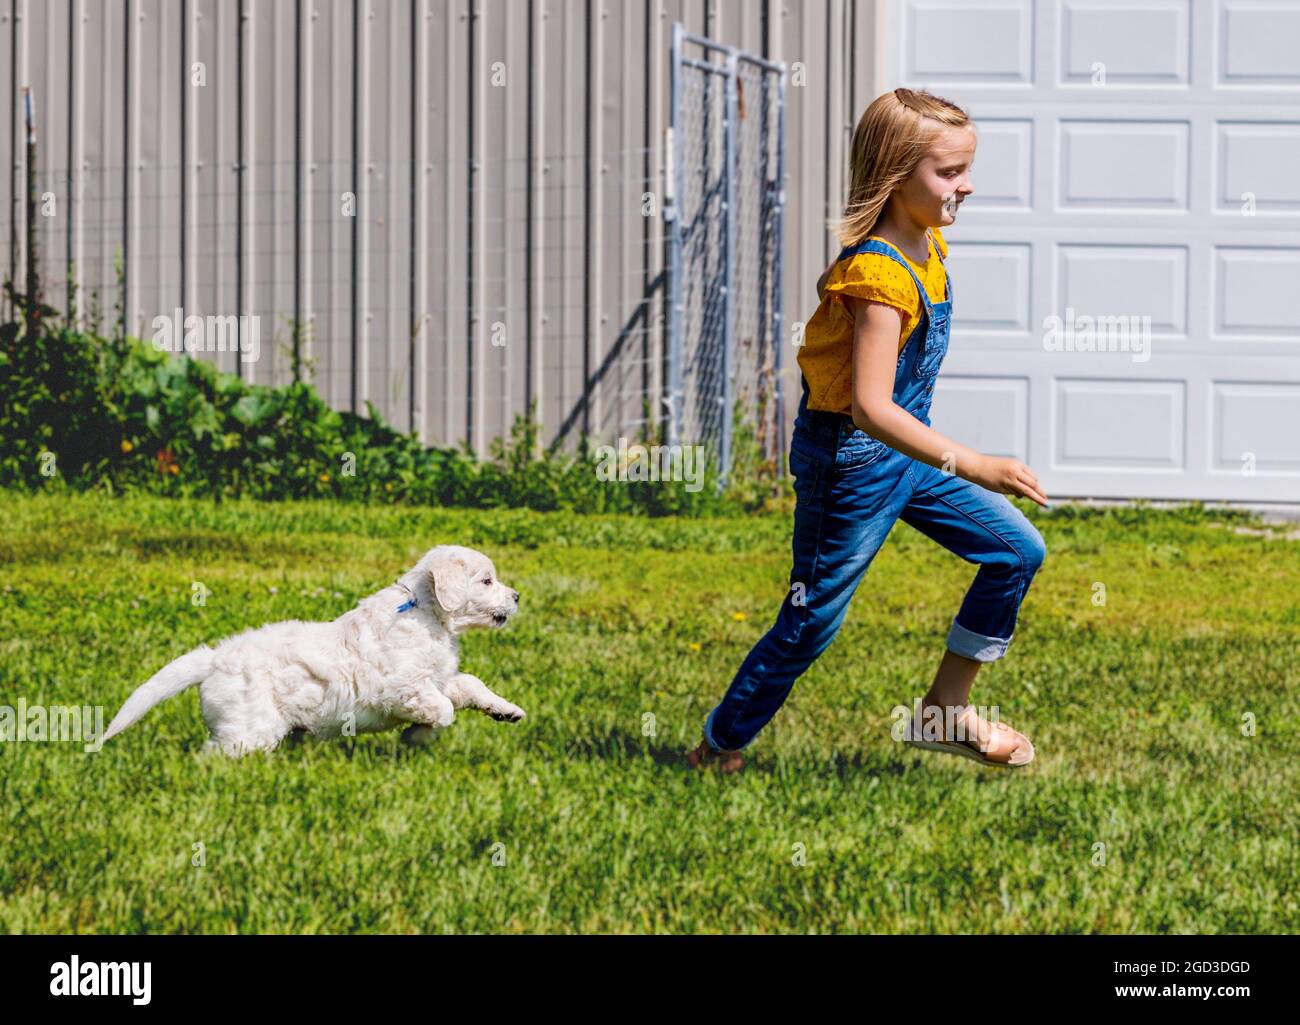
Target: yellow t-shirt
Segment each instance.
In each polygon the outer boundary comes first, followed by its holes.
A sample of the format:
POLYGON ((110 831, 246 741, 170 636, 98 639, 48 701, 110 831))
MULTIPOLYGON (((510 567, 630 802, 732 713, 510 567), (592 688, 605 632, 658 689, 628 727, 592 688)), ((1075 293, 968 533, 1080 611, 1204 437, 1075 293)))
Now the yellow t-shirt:
MULTIPOLYGON (((808 408, 851 415, 853 314, 841 296, 846 295, 885 303, 905 313, 899 344, 899 352, 921 320, 924 308, 911 275, 891 257, 871 252, 855 254, 836 263, 828 276, 820 304, 805 328, 804 342, 796 359, 809 386, 808 408)), ((945 301, 946 272, 940 256, 946 259, 948 248, 939 228, 932 228, 928 259, 922 267, 899 250, 925 287, 931 304, 945 301)), ((873 234, 870 238, 887 241, 873 234)))

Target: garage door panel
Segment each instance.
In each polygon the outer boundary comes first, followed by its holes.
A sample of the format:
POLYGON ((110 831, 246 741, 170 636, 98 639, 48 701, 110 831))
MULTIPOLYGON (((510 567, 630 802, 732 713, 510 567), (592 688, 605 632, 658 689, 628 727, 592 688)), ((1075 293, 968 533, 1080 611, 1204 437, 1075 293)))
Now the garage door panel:
POLYGON ((1274 339, 1295 345, 1300 357, 1300 247, 1239 247, 1217 246, 1214 250, 1215 269, 1214 336, 1217 342, 1230 342, 1236 339, 1274 339))
POLYGON ((1109 119, 1084 120, 1072 118, 1058 122, 1059 182, 1057 205, 1060 210, 1085 207, 1100 213, 1137 209, 1186 212, 1188 208, 1190 121, 1119 120, 1109 119))
POLYGON ((1246 122, 1221 120, 1215 124, 1215 144, 1217 177, 1215 199, 1216 211, 1245 215, 1264 213, 1300 215, 1300 121, 1264 121, 1246 122))
POLYGON ((977 159, 980 169, 980 199, 985 208, 1009 212, 1032 213, 1033 199, 1032 185, 1034 165, 1033 144, 1034 139, 1033 122, 1029 119, 989 118, 981 121, 978 128, 979 140, 977 159))
POLYGON ((1281 2, 1262 5, 1256 0, 1232 0, 1218 4, 1217 57, 1218 85, 1227 86, 1266 87, 1300 89, 1300 52, 1294 44, 1300 36, 1300 3, 1281 2))
POLYGON ((954 375, 935 387, 942 392, 942 417, 932 418, 933 426, 945 434, 948 429, 940 423, 957 425, 963 443, 985 453, 1025 460, 1028 449, 1030 380, 1026 377, 959 376, 954 375))
POLYGON ((1300 408, 1300 384, 1279 384, 1264 382, 1214 381, 1212 385, 1212 471, 1240 473, 1253 466, 1259 472, 1284 476, 1300 476, 1300 447, 1297 443, 1296 411, 1300 408))
POLYGON ((1186 382, 1105 378, 1056 378, 1053 383, 1054 428, 1052 436, 1054 443, 1050 465, 1053 470, 1136 468, 1185 471, 1187 465, 1184 438, 1186 418, 1186 382))
POLYGON ((1106 318, 1117 327, 1129 321, 1115 323, 1114 318, 1132 318, 1148 328, 1153 335, 1186 335, 1188 326, 1187 291, 1189 252, 1187 246, 1149 246, 1106 244, 1064 245, 1057 247, 1055 296, 1051 305, 1063 327, 1068 329, 1081 318, 1106 318))
POLYGON ((1066 0, 1060 7, 1060 57, 1061 81, 1075 84, 1103 81, 1107 84, 1186 85, 1189 81, 1190 53, 1189 0, 1119 4, 1082 3, 1066 0))
POLYGON ((903 77, 911 79, 941 76, 951 81, 996 82, 1007 84, 1031 84, 1034 79, 1034 4, 1027 0, 948 0, 907 3, 903 12, 907 22, 901 38, 906 42, 903 77), (975 38, 981 42, 977 47, 970 44, 975 38))
POLYGON ((960 307, 963 327, 973 333, 991 334, 998 338, 1016 334, 1025 340, 1030 337, 1030 315, 1032 288, 1032 251, 1030 246, 1022 243, 983 243, 964 247, 962 257, 961 296, 954 309, 960 307))
POLYGON ((980 137, 973 170, 974 194, 948 231, 955 298, 953 339, 935 392, 934 427, 981 450, 1027 460, 1051 495, 1300 502, 1300 162, 1300 0, 976 0, 884 0, 884 80, 945 95, 969 110, 980 137))

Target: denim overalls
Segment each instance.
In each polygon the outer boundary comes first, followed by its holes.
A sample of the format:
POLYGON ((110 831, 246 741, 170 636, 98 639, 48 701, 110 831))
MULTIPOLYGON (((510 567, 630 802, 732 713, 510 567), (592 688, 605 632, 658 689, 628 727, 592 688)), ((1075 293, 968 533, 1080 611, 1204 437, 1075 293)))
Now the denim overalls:
MULTIPOLYGON (((856 427, 849 416, 807 409, 808 383, 805 379, 788 458, 796 495, 790 587, 774 624, 750 651, 719 705, 708 715, 703 733, 714 750, 735 751, 747 746, 785 700, 795 681, 830 643, 844 619, 852 594, 898 518, 979 568, 947 635, 947 649, 983 663, 1003 657, 1015 628, 1019 606, 1047 551, 1040 533, 1006 497, 900 453, 856 427)), ((900 352, 892 400, 928 426, 934 384, 948 346, 953 297, 951 276, 946 273, 946 301, 932 305, 923 284, 893 246, 874 239, 843 251, 840 260, 861 252, 881 253, 903 266, 911 274, 924 305, 924 316, 900 352)))

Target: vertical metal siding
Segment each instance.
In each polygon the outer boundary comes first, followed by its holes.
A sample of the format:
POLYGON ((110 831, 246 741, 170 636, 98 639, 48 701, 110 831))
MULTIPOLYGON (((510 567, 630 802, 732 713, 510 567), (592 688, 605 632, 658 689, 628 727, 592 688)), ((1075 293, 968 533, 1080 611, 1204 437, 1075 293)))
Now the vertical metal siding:
POLYGON ((431 323, 428 250, 431 244, 428 213, 431 204, 432 167, 429 146, 429 127, 431 119, 427 98, 430 78, 429 28, 433 15, 427 0, 414 0, 411 6, 410 39, 412 78, 410 113, 412 156, 411 183, 411 270, 410 274, 411 338, 408 429, 427 437, 426 413, 429 399, 428 380, 430 369, 428 355, 431 323))
POLYGON ((258 361, 249 364, 250 379, 265 385, 289 381, 290 320, 295 312, 294 275, 295 231, 297 216, 295 193, 296 3, 280 3, 270 7, 252 5, 244 36, 250 55, 245 64, 249 95, 255 101, 245 105, 250 121, 246 201, 246 315, 258 318, 258 361), (267 103, 256 103, 256 97, 266 97, 267 103))
MULTIPOLYGON (((179 141, 181 122, 180 103, 182 94, 177 87, 177 65, 173 60, 158 59, 138 61, 136 81, 142 95, 134 130, 136 157, 132 191, 139 229, 132 240, 137 255, 132 322, 146 338, 153 334, 153 317, 160 315, 171 317, 178 300, 180 277, 179 247, 180 193, 179 141)), ((140 50, 146 54, 173 55, 179 53, 181 6, 161 0, 140 0, 136 6, 140 50)), ((76 64, 69 64, 71 75, 78 75, 76 64)))
MULTIPOLYGON (((38 151, 38 221, 46 257, 40 269, 45 300, 61 304, 66 292, 63 275, 50 257, 67 251, 69 227, 68 212, 68 187, 69 137, 66 129, 69 113, 68 66, 36 61, 28 84, 33 85, 36 102, 38 151), (52 208, 55 216, 47 218, 47 211, 52 208)), ((28 8, 27 14, 31 53, 46 53, 51 47, 64 48, 68 37, 70 13, 66 7, 54 8, 38 4, 28 8)), ((25 165, 25 129, 19 132, 25 165)), ((25 182, 25 168, 19 184, 25 182)), ((22 102, 20 89, 18 103, 22 102)))
MULTIPOLYGON (((0 150, 0 245, 4 245, 0 262, 5 278, 18 286, 19 214, 17 206, 21 196, 18 178, 21 168, 18 137, 19 123, 19 110, 22 100, 19 88, 20 70, 17 58, 17 46, 20 33, 15 30, 15 17, 19 8, 16 0, 0 0, 0 60, 4 72, 0 76, 0 126, 5 141, 0 150)), ((11 317, 13 312, 6 293, 0 292, 0 316, 11 317)))
POLYGON ((410 121, 412 69, 410 47, 404 44, 409 31, 412 4, 407 2, 382 5, 373 3, 367 16, 369 65, 361 79, 368 82, 366 122, 370 125, 370 147, 363 175, 370 197, 361 220, 367 231, 364 258, 367 295, 363 321, 368 352, 368 388, 362 397, 374 403, 389 421, 404 429, 408 429, 410 348, 412 332, 412 312, 409 305, 411 272, 410 205, 411 138, 410 121))
POLYGON ((440 130, 435 134, 433 159, 435 182, 441 177, 435 216, 441 228, 441 247, 435 239, 431 272, 435 288, 441 289, 441 331, 437 331, 437 319, 430 343, 436 367, 433 413, 436 423, 431 437, 450 442, 466 440, 468 380, 467 348, 469 335, 466 210, 469 185, 466 122, 466 87, 470 72, 467 63, 469 28, 467 16, 459 0, 436 0, 435 6, 434 50, 440 73, 434 84, 433 105, 440 114, 440 130))
MULTIPOLYGON (((584 426, 605 439, 636 425, 662 389, 664 318, 663 141, 668 119, 668 42, 672 22, 773 59, 804 62, 809 84, 788 90, 786 321, 803 321, 812 310, 814 281, 835 247, 826 222, 840 213, 848 132, 871 94, 875 5, 844 0, 225 0, 0 0, 0 103, 6 104, 0 182, 0 268, 24 285, 22 85, 35 87, 43 187, 55 192, 59 218, 42 226, 42 275, 47 299, 62 307, 69 264, 75 268, 83 317, 97 290, 103 329, 110 329, 118 297, 113 255, 124 254, 128 330, 148 338, 155 314, 250 315, 260 318, 260 360, 246 364, 235 351, 199 355, 261 384, 289 380, 293 317, 303 318, 303 356, 327 402, 344 409, 372 402, 390 422, 438 445, 470 440, 479 453, 534 401, 548 441, 571 446, 584 426), (654 195, 656 216, 642 216, 643 194, 654 195), (356 195, 356 218, 344 216, 347 193, 356 195)), ((787 408, 799 401, 793 349, 787 347, 787 408)))
POLYGON ((469 214, 467 285, 467 307, 470 314, 465 344, 467 409, 463 435, 478 455, 484 452, 485 342, 485 273, 486 165, 484 91, 487 83, 483 80, 484 56, 484 31, 481 0, 469 0, 467 47, 469 61, 463 87, 467 90, 467 149, 469 180, 468 210, 469 214))

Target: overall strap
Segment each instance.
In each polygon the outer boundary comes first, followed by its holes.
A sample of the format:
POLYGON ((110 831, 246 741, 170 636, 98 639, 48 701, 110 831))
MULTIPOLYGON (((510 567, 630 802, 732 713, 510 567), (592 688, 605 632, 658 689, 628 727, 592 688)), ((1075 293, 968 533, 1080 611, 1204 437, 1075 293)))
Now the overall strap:
MULTIPOLYGON (((944 302, 952 302, 952 291, 951 278, 946 269, 946 259, 943 253, 931 237, 931 241, 934 245, 935 252, 944 268, 945 283, 944 288, 944 302)), ((930 233, 927 229, 927 237, 930 237, 930 233)))
POLYGON ((934 248, 936 254, 939 258, 942 264, 946 264, 946 259, 942 250, 938 246, 931 235, 929 230, 927 230, 927 236, 934 248))
POLYGON ((845 248, 837 259, 837 263, 843 260, 865 252, 877 252, 890 257, 907 271, 913 280, 927 316, 933 320, 933 308, 925 287, 909 263, 892 244, 880 239, 867 239, 860 243, 845 248))
MULTIPOLYGON (((856 244, 844 247, 836 259, 837 263, 860 253, 874 250, 877 245, 883 246, 894 253, 900 253, 893 244, 878 238, 870 238, 856 244)), ((928 228, 926 234, 928 245, 933 246, 935 252, 939 257, 942 263, 946 263, 945 257, 935 242, 928 228)))

